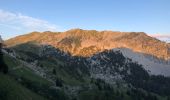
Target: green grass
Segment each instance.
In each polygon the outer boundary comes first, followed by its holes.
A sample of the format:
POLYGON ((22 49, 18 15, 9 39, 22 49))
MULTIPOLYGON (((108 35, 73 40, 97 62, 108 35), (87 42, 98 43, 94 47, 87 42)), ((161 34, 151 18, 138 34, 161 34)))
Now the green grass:
POLYGON ((4 60, 5 62, 8 66, 9 70, 8 74, 10 78, 11 79, 16 80, 14 81, 18 82, 19 85, 21 85, 26 88, 30 90, 31 91, 37 92, 38 91, 46 91, 46 88, 50 88, 48 87, 52 86, 52 83, 48 81, 40 76, 35 74, 32 70, 23 65, 17 60, 7 55, 4 55, 4 60), (43 87, 45 88, 42 88, 43 87), (37 91, 34 91, 35 90, 37 91))
POLYGON ((16 60, 13 58, 7 55, 4 55, 4 61, 8 66, 10 71, 12 68, 15 68, 19 66, 20 64, 21 63, 17 60, 16 60))
MULTIPOLYGON (((8 77, 10 77, 9 81, 10 80, 13 80, 11 83, 12 85, 13 83, 19 85, 23 87, 31 92, 36 93, 36 94, 46 98, 49 100, 56 100, 56 97, 59 100, 66 100, 67 97, 63 91, 57 90, 51 87, 55 85, 55 84, 38 75, 34 73, 34 71, 30 69, 26 66, 25 66, 19 61, 18 60, 11 57, 7 55, 4 55, 4 60, 6 64, 7 64, 9 68, 8 77), (14 83, 14 82, 13 81, 14 81, 16 82, 14 83)), ((28 100, 26 99, 20 99, 15 98, 10 100, 28 100)), ((4 94, 6 94, 5 89, 3 90, 5 91, 0 91, 4 94)), ((15 91, 19 94, 16 94, 20 96, 19 93, 21 92, 15 91)), ((42 99, 38 99, 38 97, 36 100, 44 100, 42 99)), ((14 86, 8 87, 10 88, 9 89, 13 87, 14 86)), ((0 84, 2 87, 3 85, 0 84)), ((30 100, 34 100, 35 99, 32 99, 30 100)), ((7 100, 9 100, 8 98, 7 100)), ((8 94, 7 95, 8 97, 8 94)))
POLYGON ((28 80, 42 84, 48 85, 52 85, 52 83, 51 83, 45 79, 37 75, 30 69, 23 65, 17 60, 8 56, 9 55, 5 55, 4 58, 5 63, 8 65, 9 69, 9 75, 13 76, 15 78, 20 78, 22 77, 28 80))
POLYGON ((0 74, 0 100, 47 100, 41 96, 40 96, 33 92, 21 85, 12 78, 11 77, 11 76, 0 74))
POLYGON ((107 91, 108 92, 104 91, 92 90, 88 91, 81 92, 79 95, 79 99, 81 100, 119 100, 117 99, 116 98, 115 94, 113 94, 107 91))

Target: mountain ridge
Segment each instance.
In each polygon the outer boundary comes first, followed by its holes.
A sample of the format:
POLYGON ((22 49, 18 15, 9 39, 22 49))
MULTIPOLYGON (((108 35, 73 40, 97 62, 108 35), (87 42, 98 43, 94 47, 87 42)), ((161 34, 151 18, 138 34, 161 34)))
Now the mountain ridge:
POLYGON ((87 30, 77 29, 73 29, 63 32, 52 32, 48 31, 40 33, 41 32, 34 32, 24 35, 13 38, 6 41, 5 40, 5 44, 8 46, 15 46, 15 45, 33 41, 41 44, 45 44, 50 45, 59 49, 65 52, 68 52, 73 55, 86 56, 90 56, 96 53, 101 52, 105 50, 109 50, 115 48, 127 48, 131 49, 135 52, 139 52, 155 56, 156 57, 166 59, 166 60, 170 58, 170 45, 157 39, 149 36, 146 33, 142 32, 123 32, 105 31, 87 30))

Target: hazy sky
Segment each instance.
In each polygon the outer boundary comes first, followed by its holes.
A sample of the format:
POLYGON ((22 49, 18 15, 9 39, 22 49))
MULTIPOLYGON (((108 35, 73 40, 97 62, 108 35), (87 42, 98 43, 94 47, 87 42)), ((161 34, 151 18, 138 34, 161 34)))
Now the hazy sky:
POLYGON ((145 32, 149 34, 159 34, 155 36, 160 36, 165 35, 164 38, 169 37, 170 33, 170 0, 0 0, 0 33, 5 39, 13 37, 17 35, 24 34, 33 31, 63 31, 74 28, 90 29, 101 30, 126 31, 141 31, 145 32))

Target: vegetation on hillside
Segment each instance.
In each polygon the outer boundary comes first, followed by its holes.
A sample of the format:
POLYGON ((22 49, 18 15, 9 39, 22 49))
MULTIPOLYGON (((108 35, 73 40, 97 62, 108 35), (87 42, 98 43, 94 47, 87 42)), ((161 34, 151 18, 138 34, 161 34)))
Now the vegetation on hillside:
POLYGON ((22 100, 24 97, 30 100, 29 96, 33 100, 67 100, 87 100, 85 99, 94 100, 166 100, 169 98, 169 94, 170 86, 167 84, 170 82, 169 78, 166 78, 162 76, 151 76, 143 69, 141 65, 133 62, 129 59, 124 57, 119 51, 107 50, 98 54, 94 55, 88 59, 88 57, 72 56, 68 53, 61 51, 50 46, 44 46, 38 45, 34 43, 28 43, 13 47, 8 54, 4 54, 4 59, 5 63, 9 66, 9 71, 7 75, 0 74, 0 93, 4 95, 0 95, 0 99, 7 100, 13 99, 14 100, 22 100), (99 77, 92 77, 91 67, 96 68, 102 68, 102 70, 94 70, 94 73, 105 73, 105 75, 110 75, 107 73, 110 73, 113 77, 117 75, 125 76, 123 80, 117 79, 116 84, 112 84, 105 80, 99 77), (94 65, 92 66, 90 61, 95 61, 100 62, 100 65, 94 65), (15 52, 16 57, 13 57, 9 54, 15 52), (19 94, 22 90, 22 96, 19 94), (107 70, 111 68, 110 72, 107 70), (39 74, 40 71, 43 75, 39 74), (128 72, 130 69, 130 75, 128 72), (10 88, 4 88, 8 86, 10 88))

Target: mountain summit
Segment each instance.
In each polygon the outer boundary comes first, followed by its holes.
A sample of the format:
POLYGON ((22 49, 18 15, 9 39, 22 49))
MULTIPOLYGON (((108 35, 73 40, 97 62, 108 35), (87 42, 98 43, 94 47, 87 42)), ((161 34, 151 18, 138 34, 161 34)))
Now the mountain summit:
POLYGON ((159 58, 168 59, 170 58, 170 47, 168 44, 157 39, 149 36, 146 33, 142 32, 127 32, 107 31, 85 30, 79 29, 78 29, 74 29, 64 32, 52 32, 48 31, 40 33, 41 32, 34 32, 24 35, 13 38, 6 41, 5 42, 7 46, 13 46, 24 43, 29 42, 37 42, 37 43, 50 45, 61 50, 65 52, 68 52, 73 55, 88 57, 97 53, 101 52, 105 50, 109 50, 115 48, 127 48, 132 50, 136 52, 142 53, 147 55, 151 55, 159 58))

